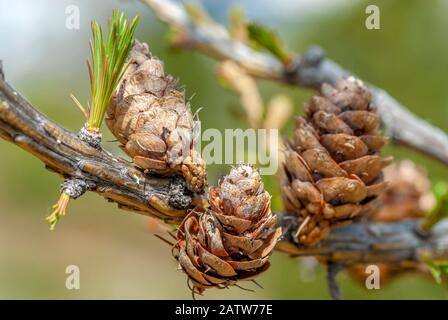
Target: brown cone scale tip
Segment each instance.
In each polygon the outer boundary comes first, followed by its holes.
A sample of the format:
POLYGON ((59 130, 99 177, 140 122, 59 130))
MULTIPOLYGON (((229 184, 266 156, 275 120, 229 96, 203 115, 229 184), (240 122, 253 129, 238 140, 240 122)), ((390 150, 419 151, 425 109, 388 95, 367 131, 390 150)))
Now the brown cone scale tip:
POLYGON ((193 293, 201 293, 209 287, 223 288, 233 285, 242 280, 250 280, 268 268, 269 264, 268 260, 281 234, 281 229, 276 226, 276 216, 270 211, 270 194, 264 190, 263 183, 257 170, 249 165, 241 164, 231 170, 230 174, 223 178, 218 187, 212 187, 209 191, 209 198, 210 208, 203 212, 191 212, 184 220, 177 232, 177 242, 173 253, 178 262, 181 269, 188 275, 193 293))
POLYGON ((177 81, 169 75, 165 75, 163 62, 150 54, 147 44, 136 41, 129 55, 129 65, 108 107, 106 123, 110 130, 122 145, 122 149, 127 153, 138 166, 153 173, 165 175, 170 174, 182 174, 187 183, 187 187, 194 192, 200 192, 204 189, 206 181, 206 164, 194 148, 196 143, 197 135, 194 119, 189 105, 186 101, 184 91, 179 89, 177 81))
POLYGON ((331 228, 338 225, 349 223, 378 209, 378 196, 387 186, 383 180, 382 169, 390 163, 393 159, 380 157, 380 149, 388 140, 379 133, 379 119, 371 94, 361 81, 353 78, 337 80, 335 87, 326 84, 322 85, 322 96, 315 96, 305 105, 305 116, 296 118, 295 125, 294 142, 286 143, 285 160, 281 169, 281 190, 286 212, 296 212, 298 220, 297 241, 302 244, 311 246, 316 244, 330 233, 331 228))

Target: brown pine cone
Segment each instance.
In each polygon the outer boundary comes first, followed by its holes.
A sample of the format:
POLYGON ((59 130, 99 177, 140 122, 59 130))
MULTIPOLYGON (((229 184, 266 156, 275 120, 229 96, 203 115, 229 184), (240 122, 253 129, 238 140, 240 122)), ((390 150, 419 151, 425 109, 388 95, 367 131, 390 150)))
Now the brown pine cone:
POLYGON ((210 209, 203 213, 193 212, 186 217, 179 228, 177 235, 178 241, 176 245, 174 254, 180 266, 187 274, 192 284, 193 293, 201 293, 207 288, 213 287, 222 288, 235 284, 240 280, 249 280, 267 269, 269 265, 268 259, 281 234, 281 229, 276 227, 276 216, 270 211, 270 194, 265 191, 258 171, 249 165, 240 164, 235 168, 220 182, 218 187, 210 188, 209 195, 210 209))
POLYGON ((295 141, 286 145, 285 160, 282 169, 281 185, 285 209, 291 212, 296 212, 299 220, 299 228, 297 232, 298 242, 305 245, 314 245, 330 233, 330 228, 337 225, 351 222, 355 217, 364 215, 378 208, 377 197, 386 187, 381 171, 385 166, 391 162, 391 158, 382 158, 379 154, 380 149, 386 142, 386 138, 379 134, 379 119, 370 93, 360 80, 351 78, 338 80, 335 88, 325 83, 322 87, 323 96, 314 96, 305 107, 306 116, 296 118, 295 141))
POLYGON ((426 214, 433 206, 435 202, 431 189, 430 182, 423 168, 419 167, 413 162, 409 160, 403 160, 384 169, 384 175, 385 179, 388 183, 388 187, 386 191, 380 195, 380 199, 382 204, 380 209, 372 216, 371 220, 379 222, 395 222, 407 219, 414 219, 423 218, 426 214))
POLYGON ((184 92, 178 88, 177 82, 169 75, 165 75, 163 62, 150 54, 147 44, 136 41, 129 55, 129 66, 120 83, 108 108, 106 123, 112 132, 122 145, 123 150, 129 155, 138 166, 151 172, 164 175, 173 173, 182 174, 186 180, 188 188, 194 192, 199 192, 204 189, 206 181, 206 168, 205 163, 198 153, 194 149, 198 132, 195 132, 193 117, 189 104, 185 100, 184 92))

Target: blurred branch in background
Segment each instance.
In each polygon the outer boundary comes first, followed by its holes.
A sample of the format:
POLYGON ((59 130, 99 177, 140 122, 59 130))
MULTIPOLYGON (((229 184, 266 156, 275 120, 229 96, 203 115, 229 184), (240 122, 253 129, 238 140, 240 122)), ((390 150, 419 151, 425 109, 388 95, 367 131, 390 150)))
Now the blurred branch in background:
MULTIPOLYGON (((191 9, 187 11, 182 4, 169 0, 141 0, 151 7, 158 17, 172 27, 177 34, 174 45, 186 48, 194 48, 220 60, 231 60, 237 63, 247 71, 252 76, 276 81, 300 87, 319 89, 323 83, 334 84, 337 79, 352 74, 325 57, 321 48, 311 47, 302 57, 295 55, 293 61, 286 63, 272 54, 257 51, 246 44, 231 36, 225 27, 215 22, 203 12, 191 15, 191 9)), ((448 135, 440 129, 417 117, 408 110, 385 91, 372 85, 371 89, 374 94, 374 101, 378 106, 383 126, 387 134, 395 142, 420 151, 448 165, 448 135)))
POLYGON ((261 125, 264 109, 263 102, 255 80, 245 72, 245 70, 231 60, 226 60, 219 64, 216 72, 219 79, 227 86, 236 92, 240 97, 241 106, 243 107, 249 126, 253 128, 259 128, 261 125))
POLYGON ((244 109, 248 124, 251 128, 262 129, 266 129, 266 138, 264 142, 264 150, 271 154, 275 154, 279 162, 282 161, 284 145, 282 137, 276 134, 278 130, 282 129, 293 113, 293 103, 289 97, 280 94, 276 95, 269 100, 266 107, 265 106, 260 93, 255 79, 251 76, 241 67, 233 61, 227 60, 219 64, 216 71, 218 79, 227 87, 229 87, 239 95, 241 105, 244 109), (277 146, 275 150, 271 150, 271 146, 277 146), (279 141, 271 141, 271 139, 276 139, 279 141))
POLYGON ((245 72, 246 71, 233 61, 227 60, 219 64, 217 70, 217 76, 222 81, 240 96, 240 101, 246 115, 248 123, 252 128, 277 129, 282 129, 293 113, 293 102, 287 96, 279 94, 271 98, 267 104, 267 109, 265 107, 256 83, 255 79, 245 72))

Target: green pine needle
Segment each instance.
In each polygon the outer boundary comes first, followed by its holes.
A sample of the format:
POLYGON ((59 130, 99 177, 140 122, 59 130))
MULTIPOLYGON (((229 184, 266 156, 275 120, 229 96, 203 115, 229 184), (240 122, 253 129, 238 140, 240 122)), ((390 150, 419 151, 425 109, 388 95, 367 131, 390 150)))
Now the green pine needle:
POLYGON ((446 260, 432 260, 428 258, 424 258, 423 260, 426 264, 428 266, 429 270, 437 283, 440 284, 442 283, 442 276, 448 276, 448 261, 446 260))
POLYGON ((99 129, 105 116, 106 110, 114 92, 118 85, 127 67, 126 60, 132 46, 134 34, 139 17, 137 16, 130 22, 126 19, 125 14, 114 9, 112 19, 108 18, 108 26, 105 40, 103 40, 103 35, 101 26, 96 21, 92 21, 92 38, 90 42, 91 54, 92 61, 88 61, 89 76, 91 84, 91 95, 89 115, 86 125, 86 130, 95 131, 99 129))
POLYGON ((291 63, 292 58, 292 54, 286 50, 286 48, 277 35, 266 27, 257 23, 251 22, 247 24, 247 29, 249 37, 257 46, 270 52, 285 64, 291 63))
POLYGON ((435 200, 435 204, 431 211, 429 211, 422 226, 423 230, 428 231, 441 220, 448 217, 448 183, 440 181, 435 183, 433 187, 433 193, 435 200))

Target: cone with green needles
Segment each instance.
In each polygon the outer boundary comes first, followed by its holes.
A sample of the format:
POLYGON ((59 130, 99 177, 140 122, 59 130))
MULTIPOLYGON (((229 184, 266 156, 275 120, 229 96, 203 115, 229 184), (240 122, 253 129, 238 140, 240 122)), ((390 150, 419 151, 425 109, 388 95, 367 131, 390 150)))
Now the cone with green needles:
MULTIPOLYGON (((100 127, 104 118, 108 104, 123 75, 126 70, 127 66, 126 60, 133 43, 134 34, 138 20, 138 16, 134 17, 132 21, 127 20, 124 13, 120 13, 114 9, 112 17, 108 21, 107 33, 104 40, 101 26, 96 21, 92 21, 92 38, 90 42, 91 54, 91 61, 87 61, 91 86, 91 95, 88 113, 84 112, 87 116, 87 120, 80 133, 80 137, 95 147, 99 146, 101 139, 100 127)), ((75 102, 81 110, 86 110, 75 98, 75 102)))

